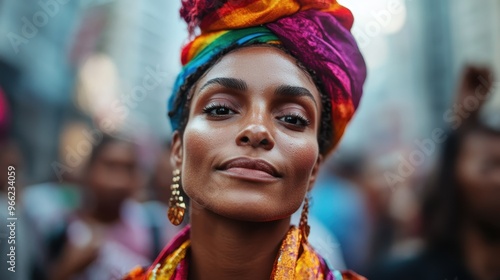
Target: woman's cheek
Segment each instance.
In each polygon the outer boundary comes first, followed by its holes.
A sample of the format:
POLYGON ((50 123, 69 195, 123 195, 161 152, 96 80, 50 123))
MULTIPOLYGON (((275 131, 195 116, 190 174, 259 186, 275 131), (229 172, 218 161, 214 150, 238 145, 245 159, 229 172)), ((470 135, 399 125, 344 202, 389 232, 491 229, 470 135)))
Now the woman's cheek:
POLYGON ((289 160, 295 170, 293 173, 297 175, 295 176, 309 179, 309 175, 310 175, 317 161, 319 154, 319 149, 316 137, 307 136, 309 137, 288 139, 284 139, 286 145, 283 145, 284 149, 284 155, 286 155, 286 160, 289 160))
POLYGON ((212 166, 214 157, 215 155, 220 154, 221 148, 227 147, 230 140, 227 131, 219 131, 222 130, 211 125, 211 122, 201 116, 199 117, 195 117, 189 120, 183 135, 183 171, 184 175, 182 179, 186 193, 189 195, 189 187, 206 183, 210 178, 210 174, 214 167, 212 166))
POLYGON ((210 142, 214 141, 215 135, 214 131, 210 127, 209 123, 205 120, 200 117, 196 117, 189 120, 187 124, 186 128, 184 132, 184 147, 189 147, 189 151, 185 151, 188 153, 198 155, 202 155, 201 153, 210 142))

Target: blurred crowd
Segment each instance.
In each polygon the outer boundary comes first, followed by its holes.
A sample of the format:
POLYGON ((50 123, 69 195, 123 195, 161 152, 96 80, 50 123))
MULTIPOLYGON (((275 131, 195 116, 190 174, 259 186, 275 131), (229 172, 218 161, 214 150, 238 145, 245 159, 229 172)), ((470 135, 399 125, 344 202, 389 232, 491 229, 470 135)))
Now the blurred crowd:
MULTIPOLYGON (((96 134, 93 140, 96 144, 88 146, 89 154, 75 169, 58 162, 59 173, 55 168, 54 180, 33 185, 25 186, 23 178, 23 154, 15 140, 6 133, 0 141, 0 164, 6 171, 9 166, 15 167, 15 218, 17 216, 15 274, 5 270, 0 271, 1 279, 118 279, 135 266, 150 264, 170 239, 181 229, 170 225, 166 216, 170 185, 171 171, 167 142, 158 157, 156 167, 147 177, 139 159, 139 146, 130 140, 104 134, 96 134)), ((2 172, 1 183, 1 194, 2 220, 7 221, 8 198, 13 194, 7 191, 8 183, 6 172, 2 172)), ((9 262, 7 239, 1 239, 2 263, 9 262)))
MULTIPOLYGON (((420 153, 432 149, 439 154, 432 166, 419 176, 406 172, 416 160, 417 153, 410 153, 409 164, 385 162, 364 149, 340 149, 324 167, 312 193, 311 220, 316 225, 312 227, 311 242, 324 254, 331 265, 360 271, 371 279, 447 279, 454 275, 455 279, 498 280, 500 276, 500 127, 490 123, 500 112, 495 110, 484 113, 481 109, 494 84, 490 70, 486 68, 466 67, 455 97, 455 104, 465 104, 473 99, 477 104, 465 111, 467 115, 455 114, 461 120, 459 125, 436 134, 433 141, 423 142, 420 153)), ((141 144, 129 135, 108 135, 79 123, 69 123, 61 136, 61 145, 74 148, 82 153, 71 154, 71 149, 61 149, 61 159, 54 164, 53 180, 33 185, 24 185, 23 176, 24 159, 22 150, 11 133, 11 118, 7 95, 2 90, 0 97, 1 115, 0 168, 7 171, 9 166, 15 166, 15 211, 17 219, 16 254, 16 279, 118 279, 135 265, 148 265, 180 228, 172 226, 166 218, 171 180, 171 171, 168 140, 158 150, 153 165, 148 168, 141 160, 141 154, 150 147, 141 144)), ((1 171, 1 220, 7 220, 9 178, 1 171)), ((2 241, 2 262, 9 262, 5 237, 2 241)), ((2 279, 14 279, 5 271, 1 271, 2 279)))
POLYGON ((500 126, 491 122, 500 115, 500 110, 484 110, 484 103, 491 91, 493 84, 490 70, 485 68, 465 67, 453 102, 469 108, 452 116, 461 120, 459 125, 448 127, 446 131, 435 130, 433 141, 424 141, 408 153, 408 162, 384 163, 383 156, 371 157, 369 152, 360 148, 356 150, 340 151, 327 168, 313 191, 313 212, 338 239, 346 265, 367 275, 368 279, 487 279, 491 280, 500 279, 500 126), (410 172, 419 165, 417 157, 425 157, 425 151, 438 154, 431 166, 420 174, 410 172), (466 106, 473 99, 475 106, 466 106))

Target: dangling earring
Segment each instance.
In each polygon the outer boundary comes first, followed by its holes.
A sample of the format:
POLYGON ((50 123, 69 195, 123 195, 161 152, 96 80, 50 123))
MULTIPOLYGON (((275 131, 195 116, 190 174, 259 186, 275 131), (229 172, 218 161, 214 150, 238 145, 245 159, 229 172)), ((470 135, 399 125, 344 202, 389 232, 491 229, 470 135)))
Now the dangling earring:
POLYGON ((299 228, 302 234, 302 236, 303 240, 307 242, 307 239, 310 232, 310 227, 308 224, 308 218, 309 204, 309 200, 308 195, 305 196, 304 202, 300 220, 299 224, 299 228))
POLYGON ((181 170, 177 169, 173 171, 173 182, 171 186, 171 191, 172 191, 169 203, 168 218, 172 224, 177 226, 183 222, 184 216, 186 208, 186 203, 185 205, 184 199, 180 193, 180 171, 181 170))

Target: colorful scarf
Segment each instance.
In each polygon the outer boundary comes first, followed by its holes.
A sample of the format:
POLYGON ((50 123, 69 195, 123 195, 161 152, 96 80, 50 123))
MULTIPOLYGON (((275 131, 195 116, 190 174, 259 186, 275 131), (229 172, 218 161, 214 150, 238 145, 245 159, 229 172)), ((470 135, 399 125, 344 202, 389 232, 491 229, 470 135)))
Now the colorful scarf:
MULTIPOLYGON (((366 74, 366 67, 362 56, 350 31, 354 20, 350 11, 333 0, 198 0, 183 0, 181 14, 188 24, 192 33, 197 26, 202 32, 183 48, 181 58, 183 68, 176 80, 167 108, 172 111, 179 90, 188 77, 227 48, 237 46, 242 46, 258 43, 280 44, 309 69, 313 71, 322 84, 320 88, 323 94, 329 94, 331 101, 331 106, 333 131, 331 141, 326 153, 332 150, 341 138, 347 124, 352 117, 359 103, 366 74)), ((181 120, 182 112, 178 111, 171 119, 172 130, 178 129, 181 120)))
MULTIPOLYGON (((312 249, 302 235, 301 231, 292 225, 282 243, 271 274, 270 280, 316 279, 333 280, 366 280, 365 278, 352 272, 342 272, 335 270, 331 271, 320 256, 312 249)), ((150 268, 146 270, 140 267, 133 269, 123 280, 188 280, 189 263, 186 257, 190 244, 190 227, 187 226, 170 242, 150 268)))

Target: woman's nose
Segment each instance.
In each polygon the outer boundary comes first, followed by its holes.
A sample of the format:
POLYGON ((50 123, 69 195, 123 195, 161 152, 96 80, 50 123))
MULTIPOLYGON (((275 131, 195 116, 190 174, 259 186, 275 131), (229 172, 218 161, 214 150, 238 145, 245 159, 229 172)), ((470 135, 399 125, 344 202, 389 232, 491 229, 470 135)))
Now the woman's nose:
POLYGON ((252 123, 245 126, 240 132, 237 136, 236 140, 236 144, 240 146, 251 146, 254 148, 263 148, 267 150, 271 150, 274 146, 275 142, 271 134, 268 129, 264 124, 260 123, 252 123))

